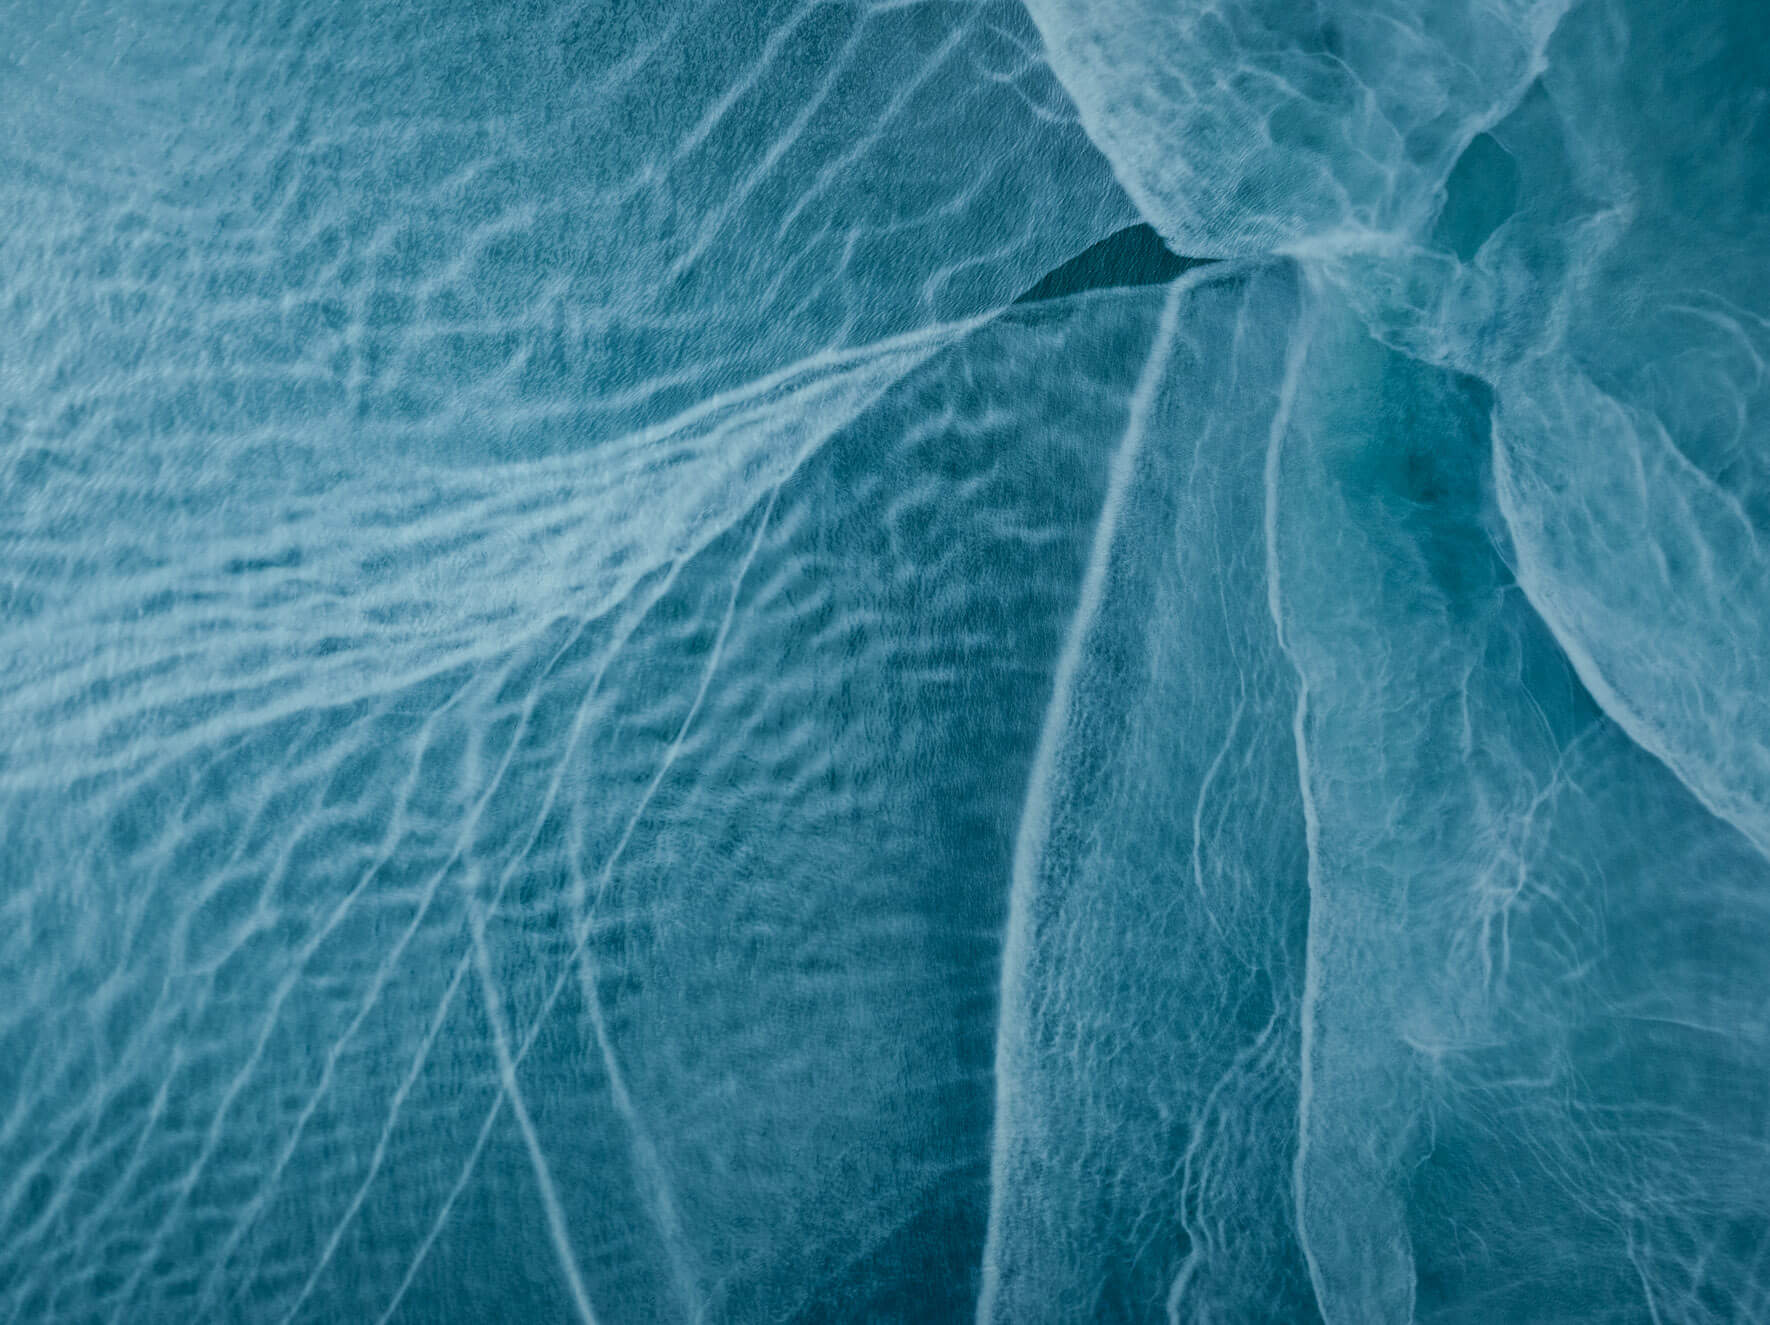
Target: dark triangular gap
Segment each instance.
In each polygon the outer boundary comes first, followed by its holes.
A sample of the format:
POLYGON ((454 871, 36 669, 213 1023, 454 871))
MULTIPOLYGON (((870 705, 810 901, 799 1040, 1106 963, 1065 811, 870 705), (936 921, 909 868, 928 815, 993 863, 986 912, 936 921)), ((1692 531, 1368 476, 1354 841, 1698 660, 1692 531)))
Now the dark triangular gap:
POLYGON ((1182 257, 1172 252, 1151 225, 1137 224, 1117 231, 1051 271, 1013 302, 1023 304, 1059 298, 1093 289, 1127 287, 1165 283, 1192 268, 1213 260, 1182 257))

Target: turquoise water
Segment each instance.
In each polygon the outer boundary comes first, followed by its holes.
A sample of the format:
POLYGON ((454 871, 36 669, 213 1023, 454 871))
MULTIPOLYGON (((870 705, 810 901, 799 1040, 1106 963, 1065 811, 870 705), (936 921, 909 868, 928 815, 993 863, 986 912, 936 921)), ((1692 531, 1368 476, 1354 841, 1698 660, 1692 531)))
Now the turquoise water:
POLYGON ((1749 0, 1125 3, 142 3, 20 4, 0 24, 0 1322, 942 1321, 1723 1322, 1770 1316, 1770 11, 1749 0))

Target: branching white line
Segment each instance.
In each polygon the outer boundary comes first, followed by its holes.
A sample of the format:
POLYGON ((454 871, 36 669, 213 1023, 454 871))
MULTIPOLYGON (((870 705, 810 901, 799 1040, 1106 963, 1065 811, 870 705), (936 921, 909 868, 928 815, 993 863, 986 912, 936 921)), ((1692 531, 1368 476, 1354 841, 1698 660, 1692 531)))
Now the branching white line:
POLYGON ((501 1083, 501 1095, 507 1099, 516 1118, 531 1161, 554 1248, 569 1287, 576 1313, 582 1325, 595 1325, 595 1317, 572 1246, 569 1226, 539 1137, 528 1110, 509 1043, 500 996, 491 966, 485 939, 485 913, 479 899, 469 897, 473 957, 492 1037, 501 1083))
MULTIPOLYGON (((590 945, 576 944, 576 966, 581 990, 609 1084, 612 1101, 627 1128, 642 1191, 662 1238, 677 1290, 690 1320, 699 1320, 706 1309, 696 1278, 674 1191, 651 1130, 635 1104, 606 1022, 590 945)), ((596 894, 588 900, 591 911, 598 905, 614 870, 662 782, 675 763, 706 698, 722 660, 744 584, 767 531, 780 490, 777 486, 769 495, 754 534, 733 579, 726 607, 704 667, 698 689, 670 744, 598 876, 596 894)), ((582 933, 589 930, 591 916, 587 911, 576 920, 582 933)))
MULTIPOLYGON (((600 897, 621 854, 681 744, 705 696, 725 642, 741 586, 760 543, 778 494, 778 487, 771 492, 761 521, 734 583, 725 618, 694 701, 665 758, 597 878, 596 897, 600 897)), ((475 1169, 507 1097, 501 1090, 490 1105, 469 1155, 377 1324, 386 1325, 393 1319, 475 1169)), ((589 913, 579 916, 574 946, 560 965, 555 980, 512 1060, 518 1068, 540 1035, 594 933, 589 913)), ((669 1250, 685 1258, 672 1264, 680 1288, 686 1284, 685 1304, 692 1314, 701 1298, 686 1259, 686 1239, 682 1237, 673 1196, 665 1185, 653 1189, 654 1210, 667 1240, 674 1229, 678 1244, 669 1250)), ((637 1157, 642 1166, 649 1156, 656 1169, 653 1175, 661 1184, 663 1172, 647 1129, 634 1134, 636 1146, 646 1148, 637 1157)), ((618 1073, 618 1061, 613 1058, 611 1044, 605 1042, 599 1003, 591 1004, 605 1065, 618 1073)), ((575 746, 584 713, 581 709, 567 751, 575 746)), ((457 967, 457 980, 465 966, 457 967)))

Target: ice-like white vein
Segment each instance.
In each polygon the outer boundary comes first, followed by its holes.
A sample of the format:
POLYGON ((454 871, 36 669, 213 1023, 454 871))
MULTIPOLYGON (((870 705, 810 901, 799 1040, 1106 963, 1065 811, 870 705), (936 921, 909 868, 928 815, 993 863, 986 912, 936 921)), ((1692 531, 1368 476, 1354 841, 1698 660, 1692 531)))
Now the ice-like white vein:
MULTIPOLYGON (((677 733, 663 766, 653 779, 598 877, 597 896, 601 894, 620 855, 668 767, 668 761, 674 758, 707 690, 721 654, 743 580, 755 555, 778 492, 778 488, 771 490, 763 518, 734 583, 725 618, 695 700, 677 733)), ((448 1220, 456 1202, 470 1180, 505 1101, 501 1092, 494 1100, 483 1120, 474 1144, 455 1181, 410 1261, 398 1287, 377 1321, 377 1325, 386 1325, 395 1315, 423 1263, 448 1220)), ((561 965, 547 996, 532 1022, 523 1042, 513 1059, 518 1067, 539 1037, 582 954, 595 932, 588 914, 579 916, 578 932, 573 948, 561 965)), ((652 1197, 667 1204, 657 1208, 677 1231, 678 1242, 671 1249, 673 1273, 677 1276, 679 1288, 686 1279, 688 1290, 685 1300, 692 1311, 700 1296, 687 1266, 686 1240, 680 1236, 680 1224, 671 1190, 663 1182, 663 1172, 653 1147, 650 1153, 656 1168, 652 1197)), ((580 707, 566 745, 568 757, 581 735, 586 707, 580 707)), ((391 1115, 377 1150, 377 1161, 364 1185, 372 1180, 394 1120, 391 1115)), ((559 786, 557 770, 540 818, 544 820, 559 786)), ((603 1045, 605 1068, 618 1065, 607 1045, 603 1045)), ((363 1191, 359 1190, 345 1221, 360 1207, 363 1191)), ((600 1004, 592 1002, 593 1019, 600 1023, 600 1004)), ((457 984, 468 960, 465 956, 455 974, 457 984)), ((643 1131, 644 1136, 649 1140, 649 1131, 643 1131)))
MULTIPOLYGON (((628 1130, 643 1193, 663 1240, 677 1290, 692 1321, 704 1315, 704 1303, 693 1272, 689 1250, 671 1182, 648 1124, 635 1105, 606 1023, 594 962, 588 943, 577 944, 576 970, 614 1105, 628 1130)), ((588 932, 592 913, 655 793, 675 763, 704 702, 722 660, 743 587, 769 525, 780 490, 776 486, 767 499, 754 534, 733 579, 728 600, 695 695, 673 739, 603 867, 587 909, 578 918, 579 929, 588 932)))
POLYGON ((1732 804, 1721 803, 1711 780, 1692 768, 1663 730, 1611 683, 1594 655, 1570 621, 1550 576, 1538 562, 1535 540, 1528 536, 1518 486, 1499 427, 1493 429, 1492 456, 1497 508, 1508 531, 1516 560, 1515 579, 1530 605, 1548 629, 1592 699, 1638 745, 1659 761, 1711 814, 1738 830, 1760 853, 1770 860, 1770 826, 1747 811, 1738 797, 1730 797, 1732 804))
MULTIPOLYGON (((1319 874, 1319 822, 1312 790, 1306 733, 1309 693, 1303 670, 1297 666, 1298 693, 1293 726, 1307 853, 1307 882, 1310 904, 1305 950, 1304 986, 1300 1006, 1300 1067, 1298 1097, 1298 1145, 1292 1173, 1294 1207, 1300 1245, 1319 1307, 1325 1312, 1326 1299, 1320 1267, 1309 1237, 1305 1209, 1305 1183, 1313 1091, 1314 1018, 1321 986, 1319 927, 1321 920, 1317 894, 1319 874)), ((1311 338, 1306 310, 1289 346, 1277 407, 1269 430, 1264 478, 1264 525, 1268 605, 1279 649, 1291 658, 1286 638, 1280 576, 1278 508, 1282 451, 1311 338)))
POLYGON ((994 1318, 1001 1282, 1003 1226, 1016 1107, 1015 1053, 1025 1029, 1018 1023, 1029 944, 1030 911, 1050 827, 1054 786, 1087 640, 1103 604, 1118 529, 1144 445, 1149 418, 1178 334, 1180 309, 1187 293, 1205 280, 1222 278, 1220 268, 1203 268, 1185 274, 1170 284, 1154 338, 1131 398, 1125 429, 1111 462, 1108 485, 1096 525, 1077 603, 1060 652, 1033 762, 1015 844, 1001 964, 995 1068, 996 1100, 991 1152, 990 1205, 975 1318, 982 1325, 994 1318))
POLYGON ((510 1103, 531 1161, 554 1249, 568 1284, 576 1314, 583 1325, 595 1325, 595 1317, 572 1246, 569 1226, 543 1149, 525 1101, 509 1043, 500 996, 491 967, 485 936, 485 910, 477 898, 469 898, 473 957, 488 1020, 501 1081, 501 1093, 510 1103))
MULTIPOLYGON (((431 1024, 390 1104, 366 1172, 295 1300, 283 1317, 282 1325, 289 1325, 312 1293, 378 1177, 406 1101, 417 1082, 471 963, 471 952, 462 955, 432 1015, 431 1024)), ((587 710, 598 693, 609 665, 650 610, 672 586, 681 567, 677 562, 626 622, 608 648, 579 705, 547 793, 537 815, 535 828, 526 844, 506 866, 491 902, 495 909, 512 875, 542 830, 582 734, 587 710)), ((470 1156, 431 1230, 418 1249, 383 1319, 390 1319, 446 1219, 476 1162, 504 1099, 498 1094, 470 1156)), ((519 1065, 537 1035, 542 1016, 515 1058, 519 1065)))

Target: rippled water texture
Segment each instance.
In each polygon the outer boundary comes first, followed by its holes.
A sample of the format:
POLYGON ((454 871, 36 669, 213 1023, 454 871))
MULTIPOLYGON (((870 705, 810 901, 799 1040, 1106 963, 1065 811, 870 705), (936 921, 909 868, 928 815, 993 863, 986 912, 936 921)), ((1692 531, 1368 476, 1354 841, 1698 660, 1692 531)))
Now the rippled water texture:
POLYGON ((1770 1322, 1770 8, 1761 0, 805 0, 243 0, 17 1, 0 9, 0 1325, 396 1322, 1770 1322))

